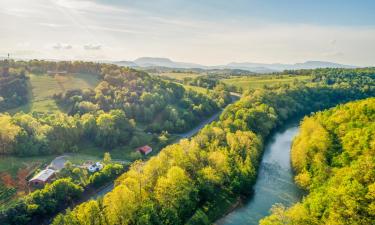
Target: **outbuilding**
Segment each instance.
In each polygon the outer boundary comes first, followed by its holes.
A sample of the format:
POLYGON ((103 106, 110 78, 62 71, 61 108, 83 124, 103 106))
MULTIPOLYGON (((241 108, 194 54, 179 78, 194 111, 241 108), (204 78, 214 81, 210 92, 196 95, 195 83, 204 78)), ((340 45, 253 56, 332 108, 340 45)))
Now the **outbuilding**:
POLYGON ((31 179, 29 180, 29 184, 35 186, 43 186, 47 183, 51 181, 55 176, 56 171, 52 169, 45 169, 41 171, 31 179))
POLYGON ((147 145, 137 148, 137 151, 144 155, 147 155, 153 151, 153 150, 150 146, 147 145))

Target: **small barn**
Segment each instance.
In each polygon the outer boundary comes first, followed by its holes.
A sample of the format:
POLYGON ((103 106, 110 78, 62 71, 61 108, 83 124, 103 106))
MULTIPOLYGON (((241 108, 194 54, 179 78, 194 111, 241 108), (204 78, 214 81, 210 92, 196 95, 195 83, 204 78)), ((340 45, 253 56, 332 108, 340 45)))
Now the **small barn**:
POLYGON ((144 155, 147 155, 153 151, 153 150, 150 146, 147 145, 137 148, 137 151, 144 155))
POLYGON ((29 184, 33 186, 43 186, 47 183, 51 181, 55 176, 56 171, 52 169, 45 169, 41 171, 31 179, 29 180, 29 184))

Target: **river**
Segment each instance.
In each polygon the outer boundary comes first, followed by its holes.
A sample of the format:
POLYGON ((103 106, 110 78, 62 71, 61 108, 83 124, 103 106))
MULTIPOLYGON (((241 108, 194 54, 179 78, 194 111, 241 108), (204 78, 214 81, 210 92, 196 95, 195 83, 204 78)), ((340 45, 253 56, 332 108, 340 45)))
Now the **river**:
POLYGON ((227 225, 258 224, 260 219, 268 215, 271 208, 275 203, 281 203, 287 206, 289 206, 298 201, 302 198, 303 192, 293 183, 293 174, 290 159, 290 148, 293 139, 298 132, 298 121, 289 121, 286 125, 280 128, 269 137, 266 143, 264 153, 262 158, 256 183, 253 187, 253 195, 241 206, 215 223, 218 225, 227 225))

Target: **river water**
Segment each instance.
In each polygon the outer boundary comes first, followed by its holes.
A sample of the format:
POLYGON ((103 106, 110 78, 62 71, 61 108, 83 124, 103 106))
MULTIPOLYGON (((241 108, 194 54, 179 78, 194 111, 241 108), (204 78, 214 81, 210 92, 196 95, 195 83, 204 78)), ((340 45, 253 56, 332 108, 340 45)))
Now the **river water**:
POLYGON ((290 148, 293 139, 298 132, 298 121, 290 121, 271 135, 266 143, 264 152, 260 166, 256 183, 253 187, 254 194, 243 205, 216 222, 217 225, 237 225, 248 224, 252 225, 258 224, 260 219, 268 215, 271 208, 275 203, 281 203, 286 206, 290 206, 302 198, 303 192, 293 183, 293 174, 290 161, 290 148))

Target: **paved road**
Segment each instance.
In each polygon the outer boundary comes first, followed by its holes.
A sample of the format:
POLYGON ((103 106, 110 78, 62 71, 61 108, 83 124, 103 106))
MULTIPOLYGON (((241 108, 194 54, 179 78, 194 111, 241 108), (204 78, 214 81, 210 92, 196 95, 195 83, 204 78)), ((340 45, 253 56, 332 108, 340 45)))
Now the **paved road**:
MULTIPOLYGON (((206 125, 216 120, 221 114, 223 110, 220 110, 220 111, 214 114, 214 115, 207 119, 201 122, 201 123, 191 130, 187 132, 180 134, 176 134, 182 138, 189 138, 193 136, 197 133, 206 125)), ((232 102, 230 103, 233 103, 238 100, 241 96, 241 95, 237 93, 231 92, 230 95, 231 93, 232 102)), ((181 139, 177 139, 176 142, 177 142, 181 139)))
POLYGON ((67 160, 66 159, 66 155, 62 155, 57 157, 53 160, 52 161, 49 166, 50 167, 56 170, 60 170, 63 169, 65 164, 67 160))
POLYGON ((220 110, 220 111, 214 114, 214 115, 207 119, 203 121, 198 125, 196 127, 189 131, 181 134, 176 134, 181 137, 174 142, 178 142, 181 138, 189 138, 193 136, 197 133, 206 125, 214 121, 219 117, 222 112, 222 110, 220 110))
POLYGON ((90 198, 93 199, 98 199, 96 198, 101 197, 103 196, 112 190, 113 190, 114 186, 114 183, 112 183, 107 186, 98 191, 95 195, 90 198))

